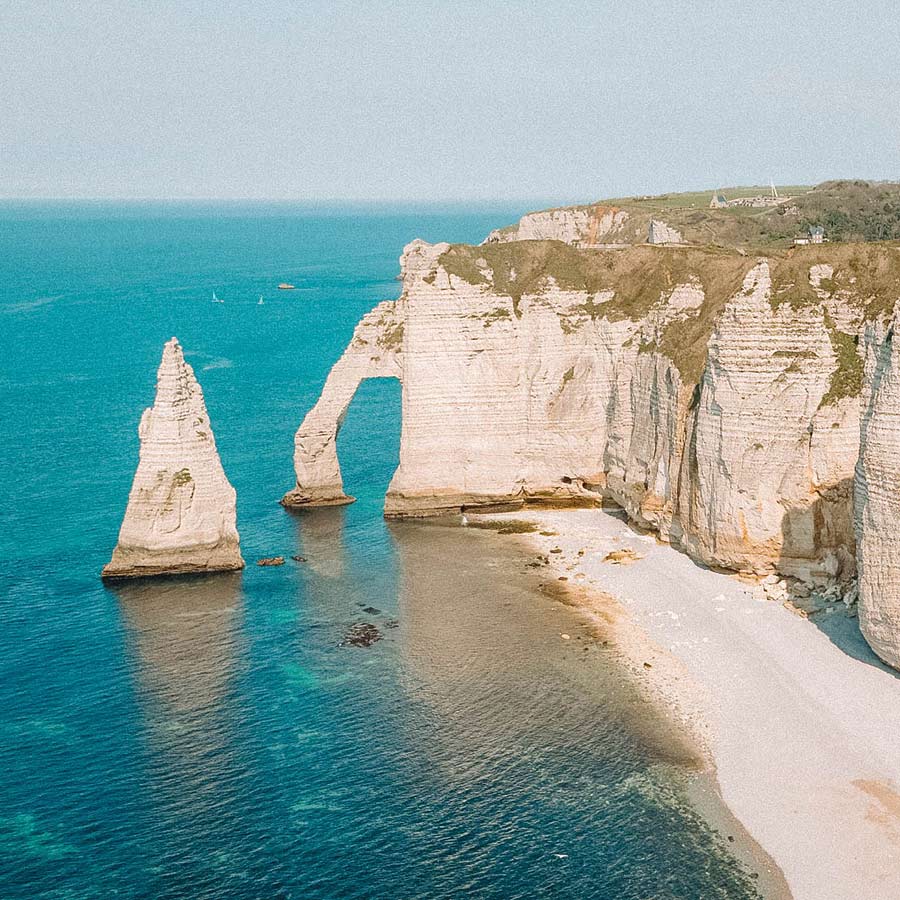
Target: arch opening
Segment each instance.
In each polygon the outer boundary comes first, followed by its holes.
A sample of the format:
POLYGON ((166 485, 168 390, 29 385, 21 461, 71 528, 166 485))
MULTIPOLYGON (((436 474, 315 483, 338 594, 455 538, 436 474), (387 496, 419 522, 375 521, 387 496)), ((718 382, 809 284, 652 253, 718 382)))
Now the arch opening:
POLYGON ((376 377, 363 380, 345 409, 336 430, 336 451, 345 492, 356 500, 359 505, 377 507, 380 514, 389 484, 399 464, 401 424, 401 384, 397 377, 376 377))

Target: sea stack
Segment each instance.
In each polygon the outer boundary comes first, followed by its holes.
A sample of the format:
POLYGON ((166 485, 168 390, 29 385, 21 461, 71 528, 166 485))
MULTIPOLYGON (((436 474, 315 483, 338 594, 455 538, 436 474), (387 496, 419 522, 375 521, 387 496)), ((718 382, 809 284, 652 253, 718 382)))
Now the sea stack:
POLYGON ((862 633, 877 655, 894 668, 900 668, 900 525, 900 342, 896 339, 899 306, 886 333, 878 324, 869 327, 867 338, 866 380, 861 421, 861 448, 856 470, 854 495, 859 581, 859 620, 862 633))
POLYGON ((226 477, 220 461, 200 387, 176 337, 164 345, 154 406, 144 411, 139 427, 140 457, 119 536, 111 561, 103 568, 102 577, 112 578, 238 570, 244 567, 236 524, 236 493, 226 477))

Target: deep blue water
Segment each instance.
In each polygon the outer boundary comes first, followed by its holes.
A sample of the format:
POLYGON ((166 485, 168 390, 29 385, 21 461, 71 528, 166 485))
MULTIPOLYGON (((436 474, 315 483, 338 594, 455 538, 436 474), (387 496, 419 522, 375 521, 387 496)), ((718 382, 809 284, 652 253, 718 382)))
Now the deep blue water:
POLYGON ((347 490, 359 499, 352 507, 291 515, 276 504, 291 483, 292 436, 363 311, 398 293, 397 256, 409 239, 475 241, 524 210, 387 209, 238 205, 0 204, 0 898, 304 898, 682 898, 755 896, 751 880, 685 799, 682 749, 648 723, 653 719, 573 612, 534 590, 509 539, 458 528, 386 524, 379 513, 399 444, 399 385, 388 380, 363 384, 338 440, 347 490), (137 423, 153 392, 162 344, 175 334, 202 383, 224 468, 238 492, 239 528, 248 569, 240 575, 152 581, 110 589, 97 576, 112 550, 137 459, 137 423), (377 624, 385 638, 370 648, 338 647, 347 626, 360 620, 377 624), (259 556, 300 554, 309 562, 265 569, 252 565, 259 556), (289 294, 273 290, 284 279, 299 287, 289 294))

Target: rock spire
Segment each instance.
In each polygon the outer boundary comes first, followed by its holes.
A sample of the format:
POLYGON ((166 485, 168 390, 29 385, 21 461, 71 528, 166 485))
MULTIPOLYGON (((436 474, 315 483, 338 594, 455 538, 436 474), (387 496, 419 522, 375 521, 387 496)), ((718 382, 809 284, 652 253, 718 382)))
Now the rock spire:
POLYGON ((143 413, 139 427, 140 457, 113 557, 101 572, 104 578, 224 571, 244 568, 236 525, 236 492, 227 479, 220 461, 200 387, 176 337, 164 344, 154 405, 143 413))

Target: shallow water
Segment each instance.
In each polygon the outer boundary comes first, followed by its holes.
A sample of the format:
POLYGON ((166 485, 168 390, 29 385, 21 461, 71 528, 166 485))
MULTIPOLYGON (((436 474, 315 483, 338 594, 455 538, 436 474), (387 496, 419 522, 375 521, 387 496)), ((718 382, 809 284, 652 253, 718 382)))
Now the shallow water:
POLYGON ((0 205, 0 549, 5 564, 0 575, 0 898, 301 898, 510 897, 682 898, 755 896, 751 881, 687 801, 686 749, 653 716, 573 611, 541 594, 527 577, 513 539, 459 528, 386 523, 379 514, 399 441, 399 385, 387 380, 363 384, 338 440, 347 489, 360 499, 351 507, 291 514, 276 504, 291 482, 292 435, 362 312, 398 291, 396 257, 412 237, 474 241, 524 210, 327 210, 280 206, 48 206, 0 205), (176 333, 202 384, 225 469, 238 491, 239 526, 248 569, 241 574, 104 587, 97 577, 113 546, 136 462, 138 418, 151 399, 162 343, 176 333), (376 625, 383 638, 368 648, 339 646, 350 624, 376 625), (302 554, 308 562, 258 569, 256 557, 302 554), (273 290, 284 279, 298 285, 296 293, 273 290))

